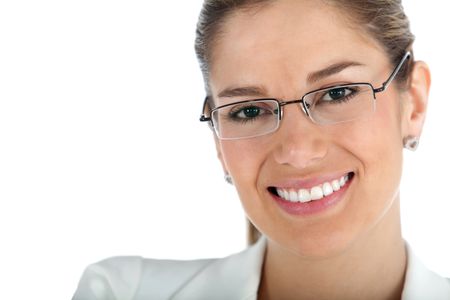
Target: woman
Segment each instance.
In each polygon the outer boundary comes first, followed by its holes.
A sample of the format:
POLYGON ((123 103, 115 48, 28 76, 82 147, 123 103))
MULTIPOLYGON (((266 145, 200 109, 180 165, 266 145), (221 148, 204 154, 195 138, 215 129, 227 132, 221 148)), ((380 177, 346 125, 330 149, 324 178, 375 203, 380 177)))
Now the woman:
POLYGON ((214 131, 218 154, 228 181, 235 185, 248 218, 263 236, 257 243, 245 251, 223 259, 178 262, 149 260, 138 258, 114 258, 89 266, 73 299, 450 299, 450 282, 427 270, 414 256, 401 237, 399 195, 403 148, 416 150, 425 118, 430 78, 427 64, 413 60, 413 36, 399 0, 358 1, 342 0, 205 0, 197 30, 196 49, 204 76, 207 94, 201 119, 209 124, 214 131))

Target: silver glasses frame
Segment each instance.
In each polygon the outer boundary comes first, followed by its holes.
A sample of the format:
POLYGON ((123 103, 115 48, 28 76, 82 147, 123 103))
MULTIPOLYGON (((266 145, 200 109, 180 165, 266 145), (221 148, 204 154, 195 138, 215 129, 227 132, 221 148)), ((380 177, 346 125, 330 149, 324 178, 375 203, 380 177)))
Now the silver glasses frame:
MULTIPOLYGON (((314 123, 319 124, 312 117, 309 110, 308 103, 305 102, 305 98, 309 95, 326 90, 346 87, 358 85, 366 85, 372 89, 374 101, 376 98, 376 94, 386 90, 395 78, 406 61, 411 58, 411 52, 407 51, 388 78, 379 88, 374 88, 371 83, 364 82, 333 86, 328 87, 315 90, 309 92, 299 99, 287 101, 283 101, 273 98, 252 99, 248 100, 240 101, 216 107, 210 111, 209 116, 206 115, 206 111, 208 107, 209 96, 207 96, 204 101, 202 111, 200 118, 200 122, 209 122, 210 127, 213 129, 217 137, 222 140, 228 140, 252 138, 272 133, 280 127, 279 125, 283 117, 283 107, 289 104, 293 104, 297 103, 301 104, 302 109, 306 116, 314 123), (268 100, 276 102, 278 106, 278 122, 276 127, 271 131, 265 132, 261 134, 247 137, 225 138, 221 137, 217 129, 214 125, 214 122, 211 116, 216 111, 229 106, 245 103, 263 101, 268 101, 268 100)), ((347 120, 327 123, 327 124, 331 124, 349 121, 354 119, 347 120)))

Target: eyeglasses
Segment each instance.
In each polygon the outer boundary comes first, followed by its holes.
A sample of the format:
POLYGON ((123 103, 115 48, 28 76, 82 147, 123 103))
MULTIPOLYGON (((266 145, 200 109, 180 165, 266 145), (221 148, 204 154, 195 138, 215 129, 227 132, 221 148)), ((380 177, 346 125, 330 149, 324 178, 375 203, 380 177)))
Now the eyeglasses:
POLYGON ((258 99, 241 101, 217 107, 210 111, 210 117, 206 116, 208 96, 205 100, 200 121, 209 122, 219 139, 226 140, 252 138, 272 133, 279 128, 283 115, 283 106, 296 103, 300 104, 303 111, 314 123, 324 125, 339 123, 353 120, 367 116, 375 111, 376 94, 385 91, 405 63, 411 56, 410 51, 406 53, 385 82, 379 88, 375 88, 369 83, 355 83, 335 86, 311 91, 298 100, 286 101, 280 101, 276 99, 258 99))

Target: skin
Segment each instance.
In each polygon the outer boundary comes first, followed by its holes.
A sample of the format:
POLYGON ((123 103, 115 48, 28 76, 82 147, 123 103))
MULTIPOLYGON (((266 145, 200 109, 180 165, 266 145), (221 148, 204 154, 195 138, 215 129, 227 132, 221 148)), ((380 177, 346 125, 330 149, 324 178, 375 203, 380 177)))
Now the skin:
MULTIPOLYGON (((399 188, 402 165, 403 138, 407 136, 420 136, 425 116, 430 79, 428 67, 422 62, 416 62, 407 90, 401 89, 394 83, 385 92, 378 94, 376 112, 367 117, 348 122, 331 125, 318 125, 311 122, 297 105, 284 106, 284 115, 280 128, 275 133, 251 139, 225 141, 216 139, 218 155, 225 171, 231 175, 248 217, 267 238, 268 242, 259 293, 259 299, 399 299, 404 281, 406 255, 400 229, 399 188), (324 212, 307 216, 292 216, 280 209, 267 189, 283 181, 309 179, 335 174, 342 174, 353 171, 355 176, 342 201, 324 212)), ((267 97, 288 100, 298 99, 310 90, 342 83, 368 82, 377 88, 387 79, 393 69, 384 50, 375 40, 346 23, 343 13, 316 1, 282 0, 250 10, 238 11, 226 19, 221 37, 214 46, 210 74, 210 86, 216 106, 243 100, 267 97), (307 82, 308 74, 342 61, 353 61, 363 65, 351 67, 315 82, 307 82), (260 94, 235 97, 217 97, 225 89, 248 86, 261 88, 260 94)))

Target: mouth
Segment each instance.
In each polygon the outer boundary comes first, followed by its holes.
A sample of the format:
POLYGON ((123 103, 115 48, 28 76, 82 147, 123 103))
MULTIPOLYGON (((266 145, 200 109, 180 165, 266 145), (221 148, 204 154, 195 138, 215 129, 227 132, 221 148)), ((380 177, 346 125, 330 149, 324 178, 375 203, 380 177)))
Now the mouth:
POLYGON ((307 203, 320 200, 324 198, 332 197, 336 193, 342 189, 347 186, 354 176, 354 172, 350 172, 340 177, 330 181, 326 181, 314 186, 301 188, 269 187, 268 190, 272 195, 279 199, 292 203, 307 203))

